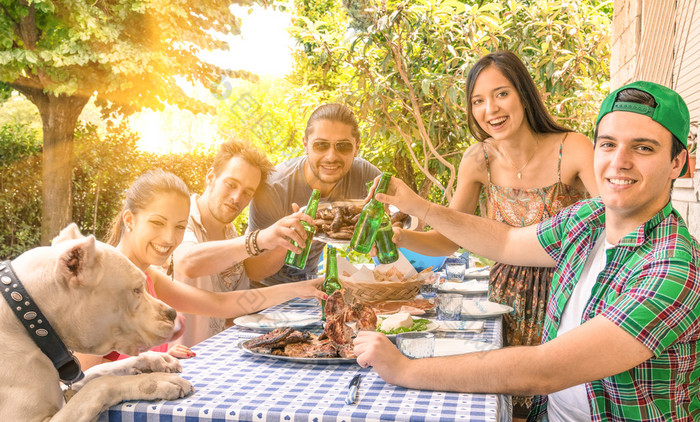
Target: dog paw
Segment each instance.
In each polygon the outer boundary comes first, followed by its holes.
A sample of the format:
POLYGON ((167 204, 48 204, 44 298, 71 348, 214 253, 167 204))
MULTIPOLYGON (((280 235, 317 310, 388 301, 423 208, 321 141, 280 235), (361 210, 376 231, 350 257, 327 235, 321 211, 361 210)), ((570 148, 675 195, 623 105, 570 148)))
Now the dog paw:
POLYGON ((155 352, 149 351, 150 352, 145 352, 135 357, 132 368, 132 374, 161 372, 172 373, 180 373, 182 369, 181 365, 176 358, 166 353, 155 352))
POLYGON ((141 399, 146 400, 157 400, 161 399, 168 400, 173 400, 184 397, 194 392, 194 388, 191 383, 178 375, 165 373, 153 373, 137 375, 138 379, 138 391, 136 395, 141 399))

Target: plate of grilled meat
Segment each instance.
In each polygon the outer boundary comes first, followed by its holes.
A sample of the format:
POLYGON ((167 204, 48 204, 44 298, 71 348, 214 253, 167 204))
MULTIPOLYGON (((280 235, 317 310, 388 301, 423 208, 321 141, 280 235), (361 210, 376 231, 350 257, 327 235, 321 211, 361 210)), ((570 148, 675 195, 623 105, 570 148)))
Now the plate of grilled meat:
MULTIPOLYGON (((364 204, 364 199, 355 200, 335 201, 331 203, 320 203, 318 209, 315 221, 316 229, 315 239, 327 243, 339 245, 348 245, 352 237, 355 227, 364 204)), ((390 207, 390 216, 392 224, 401 223, 404 228, 410 228, 412 221, 412 217, 399 211, 394 207, 390 207)))
POLYGON ((242 350, 254 355, 304 363, 322 363, 326 364, 341 363, 352 363, 356 362, 352 341, 357 331, 362 330, 376 330, 378 318, 370 306, 360 303, 351 306, 345 303, 342 291, 336 291, 327 299, 325 308, 326 316, 326 323, 322 334, 317 336, 307 331, 299 331, 291 327, 281 327, 255 338, 239 342, 238 347, 242 350), (349 327, 347 323, 354 323, 354 328, 349 327))

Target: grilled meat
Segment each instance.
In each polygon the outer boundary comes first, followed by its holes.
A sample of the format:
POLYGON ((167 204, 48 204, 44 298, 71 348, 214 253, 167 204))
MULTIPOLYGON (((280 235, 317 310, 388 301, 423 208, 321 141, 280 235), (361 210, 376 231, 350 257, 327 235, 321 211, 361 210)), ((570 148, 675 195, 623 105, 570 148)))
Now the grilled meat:
POLYGON ((345 324, 344 313, 330 318, 327 317, 325 332, 330 340, 338 344, 346 344, 351 343, 355 332, 345 324))
POLYGON ((292 333, 294 329, 290 327, 281 327, 273 330, 263 335, 250 340, 245 343, 246 347, 250 349, 259 348, 261 347, 272 348, 271 346, 281 341, 292 333))
POLYGON ((359 331, 376 331, 378 322, 376 314, 373 309, 369 306, 362 303, 357 304, 353 305, 353 310, 355 315, 357 315, 357 322, 356 329, 359 331))
POLYGON ((354 354, 354 349, 353 344, 344 344, 342 345, 338 345, 337 352, 340 357, 345 358, 355 358, 357 357, 355 353, 354 354))
POLYGON ((326 300, 325 311, 327 318, 339 315, 345 312, 346 306, 343 296, 342 290, 335 290, 326 300))

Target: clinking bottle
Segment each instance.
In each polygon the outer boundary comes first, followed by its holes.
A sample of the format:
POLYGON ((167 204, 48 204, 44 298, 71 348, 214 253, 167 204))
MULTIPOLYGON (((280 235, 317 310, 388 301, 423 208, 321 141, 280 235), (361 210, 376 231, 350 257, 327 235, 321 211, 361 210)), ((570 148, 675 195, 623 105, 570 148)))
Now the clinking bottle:
POLYGON ((385 212, 380 227, 377 234, 375 242, 377 250, 377 259, 382 264, 387 264, 392 263, 398 260, 398 250, 392 239, 393 237, 393 231, 389 215, 385 212))
MULTIPOLYGON (((305 268, 310 249, 316 229, 316 227, 312 226, 305 222, 301 221, 307 236, 305 245, 303 245, 301 253, 297 254, 288 250, 285 260, 285 265, 302 270, 305 268)), ((316 216, 317 209, 320 196, 320 190, 314 189, 312 193, 304 213, 314 219, 316 216)), ((291 241, 295 246, 299 246, 295 241, 291 241)))
MULTIPOLYGON (((321 286, 321 290, 329 296, 334 292, 342 289, 338 276, 337 257, 337 253, 335 247, 328 245, 326 250, 325 267, 325 276, 324 281, 321 286)), ((322 321, 326 320, 325 308, 326 300, 321 300, 322 321)))
POLYGON ((375 199, 376 193, 385 193, 391 178, 391 173, 383 172, 381 176, 377 187, 373 196, 370 200, 363 208, 355 228, 350 244, 350 248, 361 253, 369 253, 375 240, 385 214, 384 205, 375 199))

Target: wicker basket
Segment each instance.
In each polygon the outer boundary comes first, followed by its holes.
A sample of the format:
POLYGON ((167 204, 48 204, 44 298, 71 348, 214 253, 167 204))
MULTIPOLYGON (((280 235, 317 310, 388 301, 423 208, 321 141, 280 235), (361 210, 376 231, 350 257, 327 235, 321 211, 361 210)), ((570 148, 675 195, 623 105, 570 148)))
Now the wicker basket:
POLYGON ((341 279, 340 281, 345 291, 345 300, 351 303, 380 301, 385 300, 411 300, 415 298, 419 292, 420 288, 424 282, 423 277, 416 277, 409 281, 391 282, 382 281, 380 282, 365 282, 351 281, 348 279, 341 279))

